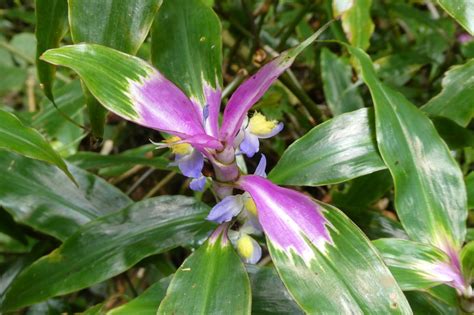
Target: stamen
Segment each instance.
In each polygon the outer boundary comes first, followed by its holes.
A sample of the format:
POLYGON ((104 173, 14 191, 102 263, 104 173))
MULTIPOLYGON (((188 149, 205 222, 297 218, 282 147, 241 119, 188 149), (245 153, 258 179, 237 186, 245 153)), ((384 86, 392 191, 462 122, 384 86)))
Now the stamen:
POLYGON ((264 136, 268 134, 277 126, 278 122, 275 120, 268 120, 265 116, 258 112, 255 112, 251 119, 250 119, 248 128, 252 134, 259 136, 264 136))
POLYGON ((247 211, 256 216, 257 216, 257 210, 256 205, 252 198, 251 197, 247 197, 244 203, 244 205, 247 211))
POLYGON ((184 155, 190 154, 192 151, 192 147, 190 144, 186 143, 180 142, 182 139, 176 136, 174 136, 167 139, 163 140, 164 144, 165 142, 171 150, 173 154, 184 155))

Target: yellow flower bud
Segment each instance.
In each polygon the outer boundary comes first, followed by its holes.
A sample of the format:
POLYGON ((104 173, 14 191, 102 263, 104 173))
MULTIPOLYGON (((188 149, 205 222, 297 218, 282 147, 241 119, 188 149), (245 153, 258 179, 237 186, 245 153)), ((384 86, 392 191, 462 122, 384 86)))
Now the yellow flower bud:
POLYGON ((238 239, 237 244, 237 250, 239 254, 242 258, 247 259, 251 258, 255 250, 253 242, 251 237, 245 234, 238 239))
POLYGON ((182 140, 180 139, 182 138, 175 136, 169 138, 164 140, 163 142, 169 144, 169 148, 170 148, 173 154, 184 155, 190 154, 192 151, 192 147, 190 144, 186 143, 176 143, 182 140))
POLYGON ((265 116, 258 112, 255 112, 253 116, 250 118, 249 125, 249 129, 252 134, 259 136, 264 136, 269 133, 276 127, 278 122, 275 120, 268 120, 265 116))
POLYGON ((257 210, 256 205, 254 201, 251 197, 247 197, 244 203, 244 205, 247 211, 256 216, 257 216, 257 210))

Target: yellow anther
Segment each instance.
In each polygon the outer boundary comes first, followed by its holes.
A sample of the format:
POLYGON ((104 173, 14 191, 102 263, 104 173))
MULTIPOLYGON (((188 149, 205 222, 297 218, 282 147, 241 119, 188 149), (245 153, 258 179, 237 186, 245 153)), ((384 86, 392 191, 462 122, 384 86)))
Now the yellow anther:
POLYGON ((186 143, 176 143, 182 140, 178 136, 174 136, 164 140, 163 142, 168 144, 173 154, 186 155, 191 153, 192 151, 192 147, 190 144, 186 143))
POLYGON ((247 259, 251 258, 254 252, 254 245, 251 237, 245 234, 238 239, 237 244, 237 250, 240 255, 245 259, 247 259))
POLYGON ((265 116, 258 112, 255 112, 253 116, 251 118, 249 122, 249 128, 251 133, 254 134, 258 136, 263 136, 269 133, 276 127, 278 122, 275 120, 268 120, 265 116))
POLYGON ((245 208, 246 208, 247 212, 248 211, 252 214, 256 216, 257 216, 257 210, 256 205, 254 201, 251 197, 247 197, 244 203, 245 208))

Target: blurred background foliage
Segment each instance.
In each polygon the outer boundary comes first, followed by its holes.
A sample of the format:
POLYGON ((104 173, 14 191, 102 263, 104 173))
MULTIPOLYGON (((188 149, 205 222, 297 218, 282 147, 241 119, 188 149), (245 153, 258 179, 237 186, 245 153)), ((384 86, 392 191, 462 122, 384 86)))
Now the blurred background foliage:
MULTIPOLYGON (((77 76, 66 68, 59 68, 53 94, 61 114, 44 95, 36 74, 35 4, 33 0, 0 0, 0 109, 14 113, 26 125, 36 128, 67 161, 79 168, 93 172, 118 188, 136 202, 150 196, 180 194, 189 195, 188 184, 168 163, 167 153, 155 150, 149 140, 160 141, 161 134, 126 122, 112 114, 108 114, 103 139, 91 135, 84 97, 77 76)), ((369 38, 360 40, 360 45, 373 57, 380 79, 400 91, 418 106, 424 105, 441 92, 444 75, 453 65, 465 64, 474 54, 474 40, 432 0, 374 0, 370 10, 373 32, 369 38)), ((286 122, 281 136, 262 143, 271 170, 289 144, 308 132, 311 128, 334 116, 360 108, 372 106, 369 91, 353 73, 350 57, 341 47, 324 41, 331 39, 347 41, 343 27, 338 20, 313 48, 305 50, 297 60, 290 74, 285 74, 254 108, 271 118, 286 122)), ((239 83, 272 56, 269 52, 279 52, 300 42, 332 17, 332 0, 215 0, 213 6, 223 25, 223 52, 224 94, 227 98, 239 83)), ((393 184, 388 171, 383 170, 345 183, 305 189, 315 197, 343 209, 372 239, 391 236, 406 237, 393 210, 393 184)), ((21 314, 54 314, 80 312, 105 300, 104 309, 110 309, 129 300, 152 284, 172 274, 191 250, 192 246, 147 258, 125 273, 87 289, 32 306, 21 314)), ((59 243, 57 239, 14 221, 8 212, 0 208, 0 296, 18 272, 37 258, 57 247, 59 243)), ((474 209, 474 126, 472 122, 463 127, 445 118, 436 118, 435 124, 461 166, 467 182, 470 209, 474 209)), ((22 181, 26 196, 46 184, 26 172, 15 180, 22 181)), ((138 56, 149 61, 151 44, 149 37, 140 48, 138 56)), ((409 299, 415 303, 426 303, 425 299, 434 299, 432 295, 421 296, 414 293, 409 299)), ((473 240, 474 214, 470 211, 468 240, 473 240)), ((195 196, 212 204, 213 196, 208 191, 195 196)), ((97 188, 97 179, 85 176, 91 190, 97 188)), ((72 44, 71 35, 67 33, 61 44, 72 44)), ((42 168, 26 161, 25 165, 36 171, 42 168)), ((369 35, 372 27, 368 22, 364 31, 369 35)), ((90 191, 84 191, 89 199, 94 201, 90 191)), ((8 165, 1 165, 0 176, 8 165)), ((3 178, 4 185, 8 185, 9 178, 3 178)), ((256 166, 249 162, 249 170, 256 166)))

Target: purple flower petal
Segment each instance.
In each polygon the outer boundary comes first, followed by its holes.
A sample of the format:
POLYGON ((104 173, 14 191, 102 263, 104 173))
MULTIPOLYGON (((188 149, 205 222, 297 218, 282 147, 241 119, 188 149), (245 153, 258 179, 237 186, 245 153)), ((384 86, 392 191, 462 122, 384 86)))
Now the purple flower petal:
POLYGON ((229 222, 235 216, 239 214, 242 210, 244 205, 240 194, 235 196, 228 196, 226 197, 212 208, 206 220, 213 221, 217 223, 229 222))
POLYGON ((241 144, 240 145, 240 150, 246 155, 250 158, 254 156, 257 151, 258 153, 259 149, 259 138, 255 135, 245 130, 244 134, 244 138, 241 144))
POLYGON ((175 160, 179 168, 184 176, 194 178, 199 178, 201 175, 202 169, 204 165, 204 159, 203 154, 196 150, 192 150, 194 151, 190 154, 182 156, 181 155, 177 155, 175 160))
POLYGON ((265 172, 267 163, 266 158, 264 154, 263 155, 262 153, 261 158, 254 173, 254 175, 256 175, 262 177, 267 177, 266 170, 265 172))
POLYGON ((139 116, 136 123, 155 129, 179 136, 180 138, 185 139, 191 136, 206 134, 200 118, 202 114, 196 112, 196 108, 191 101, 179 88, 157 71, 151 74, 140 82, 130 81, 130 85, 129 90, 131 99, 139 116))
POLYGON ((194 191, 201 191, 201 193, 204 189, 206 184, 206 177, 202 176, 198 177, 200 178, 195 178, 192 180, 191 181, 189 187, 194 191))
POLYGON ((253 175, 241 176, 238 185, 244 190, 250 193, 257 207, 259 220, 262 227, 269 240, 278 248, 288 253, 292 250, 302 257, 305 261, 309 261, 314 257, 314 253, 310 243, 323 253, 327 243, 333 244, 326 226, 328 222, 322 214, 318 205, 308 197, 298 192, 288 189, 280 187, 261 177, 253 175))
POLYGON ((249 110, 264 94, 273 83, 285 70, 289 68, 295 58, 289 58, 287 54, 284 53, 262 67, 257 73, 253 75, 242 84, 239 87, 232 95, 225 109, 223 119, 222 128, 220 134, 220 138, 227 141, 227 143, 231 143, 239 130, 249 110))
POLYGON ((220 109, 221 97, 221 91, 219 88, 215 89, 210 86, 209 84, 205 83, 204 86, 204 93, 207 101, 208 113, 208 118, 205 123, 205 128, 208 134, 218 138, 219 133, 218 128, 219 128, 218 121, 220 109))

